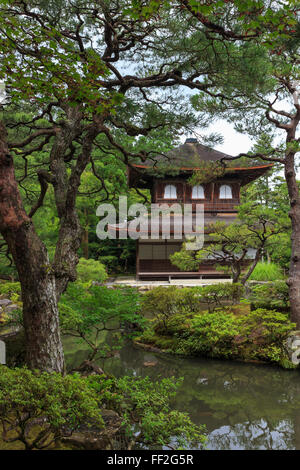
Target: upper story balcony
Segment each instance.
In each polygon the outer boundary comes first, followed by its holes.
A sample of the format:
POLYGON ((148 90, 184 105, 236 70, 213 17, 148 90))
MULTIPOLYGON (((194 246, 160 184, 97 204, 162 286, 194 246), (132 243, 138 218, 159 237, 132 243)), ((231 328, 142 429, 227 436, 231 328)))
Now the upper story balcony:
POLYGON ((196 211, 196 204, 204 204, 204 212, 236 212, 238 207, 240 203, 240 198, 235 198, 228 200, 217 200, 213 201, 209 200, 202 200, 200 199, 196 201, 191 199, 183 200, 183 198, 171 199, 160 198, 156 198, 155 203, 160 204, 167 204, 170 206, 173 204, 192 204, 192 208, 193 212, 196 211))

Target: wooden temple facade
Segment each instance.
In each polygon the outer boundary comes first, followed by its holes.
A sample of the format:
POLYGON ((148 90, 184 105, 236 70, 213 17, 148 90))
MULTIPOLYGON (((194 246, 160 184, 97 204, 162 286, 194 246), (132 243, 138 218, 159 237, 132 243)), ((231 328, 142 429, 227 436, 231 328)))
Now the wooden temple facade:
MULTIPOLYGON (((235 219, 240 201, 240 191, 241 187, 256 179, 270 169, 272 165, 240 166, 234 161, 230 162, 230 156, 207 147, 190 138, 184 144, 162 156, 158 156, 153 160, 133 165, 128 170, 128 178, 129 186, 150 190, 152 203, 163 204, 191 204, 194 210, 197 204, 204 204, 204 224, 207 226, 217 221, 224 221, 229 224, 235 219), (203 171, 203 162, 216 162, 221 160, 225 162, 226 168, 223 174, 206 183, 190 186, 189 180, 194 172, 203 171)), ((204 278, 227 277, 222 273, 217 271, 213 261, 207 260, 202 263, 197 272, 182 272, 172 264, 169 258, 171 254, 180 250, 184 239, 175 239, 171 231, 171 238, 166 240, 161 237, 152 240, 149 234, 148 240, 141 238, 137 240, 136 271, 136 278, 143 280, 148 279, 159 280, 174 278, 204 278)))

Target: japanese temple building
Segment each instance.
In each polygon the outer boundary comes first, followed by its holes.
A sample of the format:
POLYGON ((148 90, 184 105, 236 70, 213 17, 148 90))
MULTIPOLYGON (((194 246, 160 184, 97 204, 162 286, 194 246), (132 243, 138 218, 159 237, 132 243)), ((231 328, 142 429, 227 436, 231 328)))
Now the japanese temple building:
MULTIPOLYGON (((128 178, 129 186, 141 189, 149 189, 151 194, 151 202, 161 204, 192 204, 193 211, 197 204, 204 204, 204 225, 207 226, 217 221, 233 222, 237 214, 237 209, 240 202, 240 188, 259 177, 269 170, 272 164, 252 166, 239 165, 237 160, 230 161, 230 156, 200 144, 193 138, 187 138, 185 143, 163 155, 159 155, 140 164, 132 164, 128 169, 128 178), (224 171, 203 184, 190 185, 188 181, 194 172, 203 171, 208 162, 219 162, 224 162, 227 167, 224 171)), ((156 239, 140 237, 137 241, 136 274, 137 279, 149 279, 160 280, 173 277, 184 278, 188 277, 203 278, 226 277, 223 272, 217 271, 213 260, 205 260, 197 272, 182 272, 170 262, 169 256, 176 251, 180 251, 184 237, 180 240, 176 239, 171 235, 171 239, 164 239, 160 237, 156 239)), ((176 215, 173 214, 173 231, 176 223, 176 215)))

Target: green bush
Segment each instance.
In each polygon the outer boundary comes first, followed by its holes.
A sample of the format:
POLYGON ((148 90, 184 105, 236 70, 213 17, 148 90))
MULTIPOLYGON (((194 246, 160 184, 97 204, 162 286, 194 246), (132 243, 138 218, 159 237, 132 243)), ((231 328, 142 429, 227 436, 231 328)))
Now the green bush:
POLYGON ((174 316, 169 321, 167 332, 161 332, 154 323, 142 334, 140 341, 152 344, 169 351, 185 355, 195 355, 220 358, 227 358, 249 360, 256 360, 279 363, 285 367, 291 364, 284 344, 289 333, 295 328, 295 324, 290 322, 286 314, 274 310, 258 309, 244 315, 236 316, 229 308, 217 309, 213 312, 204 312, 196 314, 187 318, 183 316, 174 316))
POLYGON ((183 379, 165 378, 152 382, 149 378, 131 377, 124 377, 104 382, 99 376, 91 376, 89 380, 94 389, 100 392, 105 399, 106 406, 122 415, 126 438, 131 446, 167 446, 172 440, 172 445, 176 448, 189 448, 193 446, 201 449, 205 443, 204 426, 197 426, 192 422, 187 414, 176 410, 172 410, 171 404, 183 379))
POLYGON ((236 317, 233 313, 217 310, 213 313, 208 313, 194 317, 191 330, 187 336, 187 341, 184 337, 181 346, 185 352, 189 350, 192 353, 203 353, 213 357, 229 357, 247 359, 256 359, 273 362, 277 362, 281 363, 286 357, 286 352, 284 346, 284 341, 290 331, 294 329, 296 325, 289 321, 287 315, 273 310, 258 309, 244 316, 236 317))
POLYGON ((101 429, 104 425, 99 406, 100 402, 98 396, 85 380, 78 375, 68 375, 64 377, 60 374, 53 373, 51 374, 34 372, 26 369, 10 369, 4 366, 0 366, 0 423, 2 427, 2 439, 7 442, 22 442, 26 450, 46 448, 58 442, 64 435, 68 435, 79 428, 83 424, 87 426, 95 425, 101 429))
POLYGON ((208 312, 195 316, 192 321, 191 330, 183 335, 183 340, 178 348, 185 352, 208 355, 214 357, 230 357, 233 353, 231 346, 235 337, 239 332, 236 317, 231 313, 219 310, 213 313, 208 312))
POLYGON ((107 274, 104 265, 98 261, 91 259, 80 258, 79 262, 77 266, 77 270, 78 280, 85 282, 95 281, 102 282, 107 279, 107 274))
POLYGON ((149 378, 126 377, 118 378, 109 378, 103 375, 93 375, 86 377, 81 377, 77 374, 63 376, 56 373, 41 373, 24 368, 10 369, 5 366, 0 366, 0 430, 2 440, 9 443, 21 442, 26 450, 50 448, 58 444, 61 438, 90 427, 101 431, 105 426, 100 409, 116 410, 121 419, 122 425, 119 431, 123 449, 131 448, 133 444, 145 446, 166 446, 175 439, 175 448, 196 446, 203 447, 205 439, 203 426, 196 426, 186 413, 172 410, 171 403, 175 396, 182 379, 162 379, 153 383, 149 378))
POLYGON ((175 286, 167 287, 158 287, 148 292, 142 297, 141 306, 141 310, 144 315, 154 317, 154 324, 155 331, 165 334, 174 332, 174 324, 182 322, 184 323, 185 319, 193 315, 202 311, 204 305, 211 311, 220 306, 225 302, 232 304, 237 303, 244 292, 244 287, 240 284, 222 283, 203 287, 179 288, 175 286), (176 320, 170 320, 175 316, 177 316, 176 320))
POLYGON ((0 285, 0 295, 9 297, 10 299, 14 294, 15 296, 15 297, 19 298, 21 294, 21 286, 19 282, 10 282, 6 281, 8 282, 1 282, 0 285))
POLYGON ((228 302, 232 305, 238 303, 245 290, 243 285, 238 283, 230 284, 232 283, 220 283, 206 286, 201 288, 200 292, 201 296, 201 301, 208 305, 209 311, 214 311, 215 308, 221 307, 224 302, 228 302))
POLYGON ((254 308, 260 308, 258 307, 268 308, 278 308, 287 309, 289 306, 289 289, 285 281, 274 281, 264 284, 260 284, 251 286, 251 291, 249 299, 254 308))
POLYGON ((259 262, 256 266, 250 277, 250 280, 263 281, 271 281, 280 280, 284 279, 284 276, 280 267, 274 263, 267 263, 259 262))
POLYGON ((109 255, 105 256, 99 256, 98 260, 105 265, 106 269, 107 269, 108 273, 114 273, 118 271, 119 263, 119 258, 116 256, 109 255))
POLYGON ((183 316, 188 316, 201 310, 200 296, 200 292, 199 288, 187 288, 181 289, 174 286, 169 287, 158 287, 144 294, 141 301, 141 311, 144 315, 153 316, 154 320, 155 330, 159 331, 162 333, 168 333, 169 329, 172 333, 174 324, 180 320, 184 321, 183 316), (171 320, 175 316, 177 320, 171 320))

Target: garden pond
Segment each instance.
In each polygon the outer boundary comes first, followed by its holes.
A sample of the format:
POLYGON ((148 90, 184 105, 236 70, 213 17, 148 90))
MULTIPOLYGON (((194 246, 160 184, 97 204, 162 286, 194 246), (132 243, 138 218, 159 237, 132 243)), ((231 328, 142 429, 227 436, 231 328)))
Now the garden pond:
MULTIPOLYGON (((184 377, 183 381, 179 388, 174 404, 174 408, 187 412, 195 423, 206 425, 208 438, 207 449, 221 450, 266 449, 270 450, 289 449, 300 449, 300 374, 298 370, 284 370, 276 366, 228 361, 181 357, 150 352, 139 348, 129 341, 114 357, 106 360, 100 359, 96 362, 106 371, 118 377, 125 375, 148 377, 157 381, 161 377, 184 377)), ((72 338, 65 338, 65 352, 68 369, 76 368, 89 354, 85 346, 72 338)))

